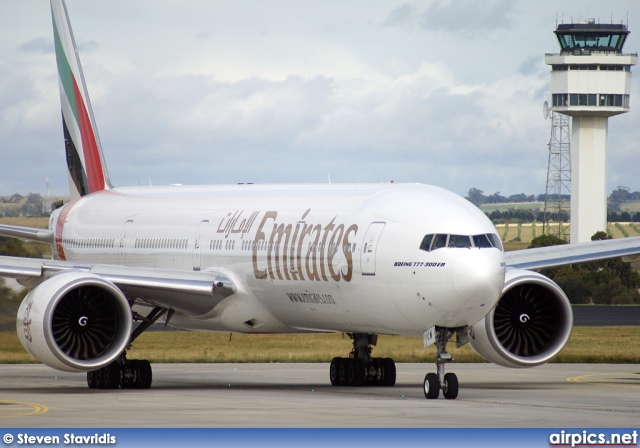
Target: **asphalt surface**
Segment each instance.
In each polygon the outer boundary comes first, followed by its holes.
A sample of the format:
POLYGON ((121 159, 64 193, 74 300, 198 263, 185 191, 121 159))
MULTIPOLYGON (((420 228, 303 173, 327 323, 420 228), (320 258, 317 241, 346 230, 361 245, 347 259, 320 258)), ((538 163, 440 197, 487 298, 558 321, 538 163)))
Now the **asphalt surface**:
POLYGON ((150 390, 87 390, 85 375, 62 373, 41 365, 0 365, 0 428, 52 427, 476 427, 637 427, 640 417, 640 365, 570 364, 551 364, 531 369, 508 369, 489 364, 449 364, 446 369, 457 373, 460 383, 460 394, 457 400, 425 400, 421 386, 425 373, 436 370, 433 364, 398 364, 397 386, 390 388, 372 388, 331 387, 328 378, 328 364, 154 364, 154 383, 150 390))
POLYGON ((598 305, 589 305, 587 306, 573 306, 574 322, 574 326, 635 326, 640 325, 640 306, 620 306, 598 305))

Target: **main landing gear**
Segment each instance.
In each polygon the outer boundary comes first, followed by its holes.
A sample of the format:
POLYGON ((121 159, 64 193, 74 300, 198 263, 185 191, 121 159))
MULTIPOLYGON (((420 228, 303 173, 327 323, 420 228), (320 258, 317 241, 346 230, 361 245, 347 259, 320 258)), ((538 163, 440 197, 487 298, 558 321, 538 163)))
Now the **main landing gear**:
POLYGON ((105 367, 95 371, 87 372, 87 381, 89 389, 115 389, 119 388, 128 389, 149 389, 152 382, 152 369, 149 361, 145 360, 127 360, 123 355, 120 360, 114 362, 105 367))
MULTIPOLYGON (((152 381, 152 369, 149 361, 145 360, 127 360, 125 351, 118 359, 105 367, 94 371, 87 372, 87 384, 90 389, 115 389, 119 388, 128 389, 150 389, 152 381)), ((134 312, 134 319, 142 321, 131 335, 129 342, 128 349, 136 338, 157 321, 161 317, 167 312, 167 323, 173 314, 173 310, 169 310, 160 307, 156 307, 145 317, 134 312)))
POLYGON ((445 399, 454 399, 458 397, 459 385, 457 376, 453 373, 445 373, 445 364, 453 361, 452 356, 446 350, 446 345, 453 334, 457 333, 457 345, 460 346, 468 343, 468 337, 466 331, 467 327, 457 328, 452 328, 436 327, 436 339, 435 343, 437 351, 436 361, 437 373, 429 373, 425 376, 424 383, 424 394, 427 399, 437 399, 442 389, 445 399))
POLYGON ((331 384, 335 386, 352 386, 356 387, 365 386, 394 386, 396 379, 396 370, 394 361, 390 358, 371 358, 372 346, 377 344, 377 335, 367 334, 355 333, 348 336, 353 340, 353 349, 350 354, 350 358, 343 358, 337 357, 332 360, 330 367, 330 376, 331 384))

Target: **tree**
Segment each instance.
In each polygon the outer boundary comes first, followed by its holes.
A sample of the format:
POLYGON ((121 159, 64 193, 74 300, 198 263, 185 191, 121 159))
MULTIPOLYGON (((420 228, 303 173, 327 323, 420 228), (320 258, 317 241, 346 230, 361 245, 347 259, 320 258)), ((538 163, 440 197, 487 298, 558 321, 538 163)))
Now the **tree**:
POLYGON ((620 205, 626 202, 630 202, 634 196, 630 192, 630 188, 623 186, 618 186, 616 190, 611 193, 608 199, 608 209, 614 212, 620 212, 620 205))
MULTIPOLYGON (((640 284, 640 274, 632 268, 629 263, 623 262, 621 258, 616 258, 553 268, 542 269, 541 273, 557 283, 563 290, 572 304, 640 304, 640 295, 638 291, 640 284)), ((567 244, 564 240, 552 235, 541 235, 533 240, 530 247, 544 247, 559 244, 567 244)), ((592 241, 610 239, 606 232, 598 231, 592 237, 592 241)))
POLYGON ((529 247, 529 248, 544 247, 552 246, 556 245, 567 244, 567 241, 558 237, 554 235, 545 234, 537 237, 533 239, 529 247))
POLYGON ((0 255, 20 257, 28 256, 22 240, 15 238, 0 237, 0 255))
POLYGON ((467 199, 474 204, 474 205, 479 206, 484 203, 485 199, 483 192, 483 191, 476 188, 470 188, 468 192, 468 194, 467 199))

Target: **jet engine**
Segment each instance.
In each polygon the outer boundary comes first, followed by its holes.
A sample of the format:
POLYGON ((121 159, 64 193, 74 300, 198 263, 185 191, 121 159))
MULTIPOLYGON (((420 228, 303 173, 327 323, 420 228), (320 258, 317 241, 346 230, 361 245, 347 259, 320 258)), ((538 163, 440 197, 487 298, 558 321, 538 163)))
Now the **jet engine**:
POLYGON ((17 320, 17 333, 24 348, 37 359, 46 365, 60 370, 73 372, 90 371, 104 367, 118 358, 124 351, 129 341, 132 325, 132 313, 126 297, 114 284, 94 274, 75 270, 60 273, 40 284, 25 297, 18 311, 17 320))
POLYGON ((470 342, 473 349, 486 360, 507 367, 533 367, 546 363, 560 352, 569 338, 573 323, 572 310, 568 299, 560 287, 548 278, 538 273, 524 270, 511 270, 506 273, 503 293, 498 303, 490 313, 470 328, 470 342))

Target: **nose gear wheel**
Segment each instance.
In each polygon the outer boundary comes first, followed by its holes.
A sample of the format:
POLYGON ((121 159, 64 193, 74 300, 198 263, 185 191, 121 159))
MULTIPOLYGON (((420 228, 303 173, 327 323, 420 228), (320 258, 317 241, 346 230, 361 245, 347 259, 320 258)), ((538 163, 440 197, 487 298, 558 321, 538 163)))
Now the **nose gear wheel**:
POLYGON ((453 335, 457 333, 458 346, 464 345, 468 341, 467 332, 467 327, 453 328, 436 327, 436 339, 435 343, 437 351, 436 361, 437 373, 428 373, 425 377, 423 385, 424 396, 428 399, 438 399, 441 389, 446 399, 457 399, 459 390, 459 384, 457 376, 453 373, 445 373, 445 364, 452 362, 453 358, 446 350, 446 345, 450 340, 453 335))

